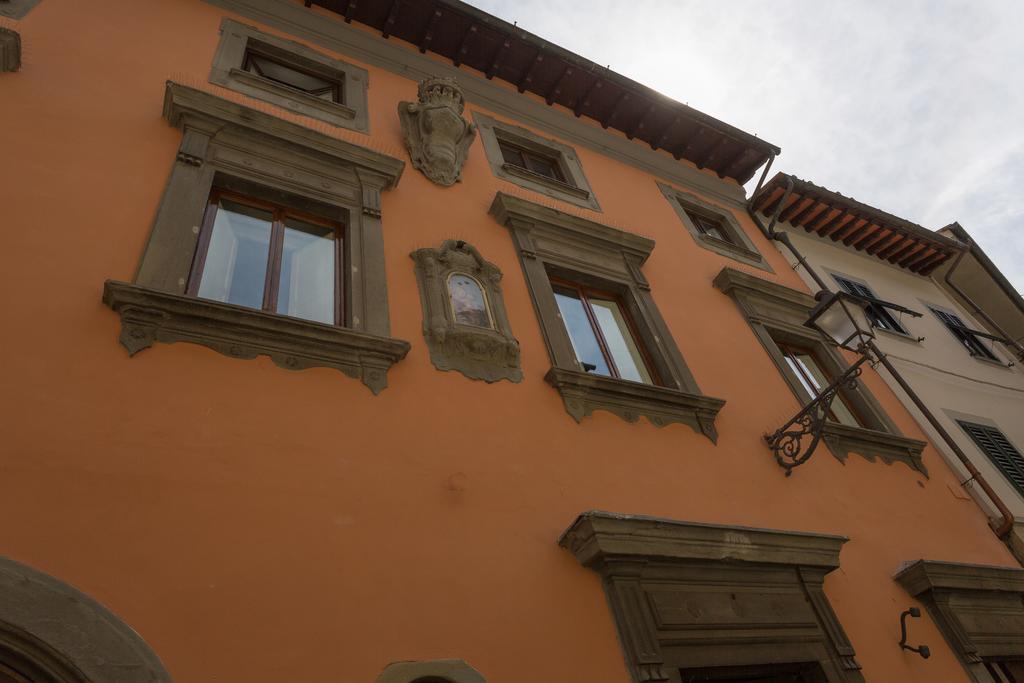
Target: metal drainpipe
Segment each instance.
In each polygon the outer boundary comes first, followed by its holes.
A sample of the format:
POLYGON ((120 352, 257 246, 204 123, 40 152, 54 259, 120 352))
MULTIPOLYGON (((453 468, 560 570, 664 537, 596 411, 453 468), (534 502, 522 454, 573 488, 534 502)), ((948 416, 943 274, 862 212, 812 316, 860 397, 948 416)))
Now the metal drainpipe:
POLYGON ((950 288, 960 296, 971 307, 973 314, 982 316, 1017 353, 1019 360, 1024 361, 1024 346, 1017 342, 972 299, 968 294, 952 281, 951 277, 965 255, 974 244, 972 239, 968 237, 965 247, 958 255, 944 276, 944 280, 950 288))
MULTIPOLYGON (((1004 539, 1012 529, 1014 524, 1013 514, 926 405, 879 348, 871 341, 869 347, 881 363, 888 371, 968 471, 970 477, 963 485, 973 480, 977 483, 997 509, 1002 518, 997 524, 990 523, 997 537, 1004 539)), ((775 212, 769 227, 763 224, 753 208, 753 203, 762 186, 775 157, 774 153, 769 159, 756 188, 746 206, 749 215, 767 239, 778 241, 786 245, 797 261, 806 271, 823 291, 831 291, 790 240, 787 232, 775 232, 774 227, 785 203, 785 199, 792 191, 794 184, 791 178, 787 178, 787 191, 775 212)), ((973 301, 948 280, 949 275, 958 264, 954 263, 946 277, 949 285, 969 302, 976 307, 973 301)), ((964 255, 962 251, 956 262, 964 255)))
POLYGON ((872 340, 868 345, 871 350, 878 359, 886 368, 905 392, 966 468, 971 477, 962 484, 975 480, 1002 515, 1002 520, 996 525, 992 525, 997 536, 1002 539, 1012 530, 1014 523, 1014 517, 1012 513, 953 439, 891 363, 886 354, 879 349, 872 340))

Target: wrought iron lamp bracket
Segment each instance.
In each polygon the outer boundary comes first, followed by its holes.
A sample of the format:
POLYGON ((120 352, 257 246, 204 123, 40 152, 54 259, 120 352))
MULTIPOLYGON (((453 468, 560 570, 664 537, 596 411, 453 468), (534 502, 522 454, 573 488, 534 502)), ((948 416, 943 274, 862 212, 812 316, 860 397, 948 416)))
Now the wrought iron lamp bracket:
POLYGON ((899 644, 902 649, 917 653, 923 658, 926 659, 930 657, 930 648, 926 645, 922 645, 915 647, 906 644, 907 638, 907 629, 906 620, 907 616, 915 618, 919 618, 921 615, 920 609, 916 607, 911 607, 900 614, 901 631, 901 639, 899 644))
POLYGON ((818 446, 833 402, 844 388, 853 389, 857 387, 857 379, 862 371, 861 366, 866 362, 873 360, 862 347, 861 357, 830 385, 824 389, 796 415, 773 433, 764 435, 765 440, 772 451, 777 462, 785 471, 786 477, 791 476, 792 470, 808 461, 818 446))

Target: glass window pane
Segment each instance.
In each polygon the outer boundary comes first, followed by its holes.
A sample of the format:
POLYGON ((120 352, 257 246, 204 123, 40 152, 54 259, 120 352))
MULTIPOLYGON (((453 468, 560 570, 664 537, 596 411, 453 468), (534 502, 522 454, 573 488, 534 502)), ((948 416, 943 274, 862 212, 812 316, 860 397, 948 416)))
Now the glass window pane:
POLYGON ((569 290, 555 289, 555 298, 557 303, 577 357, 581 364, 586 364, 585 369, 596 374, 611 376, 611 372, 602 353, 596 336, 583 305, 576 292, 569 290))
POLYGON ((500 148, 504 162, 524 168, 526 168, 526 164, 522 153, 519 149, 504 143, 499 143, 500 148))
POLYGON ((336 253, 335 229, 312 224, 289 218, 285 223, 277 305, 277 313, 329 324, 335 324, 336 253))
MULTIPOLYGON (((809 382, 813 387, 813 395, 817 396, 819 392, 830 384, 832 380, 827 376, 814 357, 806 353, 800 352, 793 352, 794 360, 806 378, 805 389, 809 382)), ((832 403, 831 407, 832 417, 839 423, 852 426, 861 426, 859 422, 840 395, 832 403)))
POLYGON ((449 294, 454 318, 456 323, 488 328, 492 327, 485 296, 478 282, 470 276, 456 273, 450 276, 448 282, 449 294))
POLYGON ((534 155, 527 155, 526 158, 528 169, 538 174, 555 179, 560 179, 561 175, 559 171, 556 163, 552 160, 542 157, 534 155))
POLYGON ((272 222, 272 213, 223 199, 219 203, 198 292, 199 297, 260 309, 263 304, 272 222))
POLYGON ((282 84, 301 90, 320 98, 334 101, 337 90, 336 84, 330 80, 300 71, 286 65, 260 55, 250 54, 246 64, 246 70, 282 84))
POLYGON ((595 317, 599 325, 606 344, 621 378, 651 384, 652 381, 636 342, 633 338, 619 305, 614 301, 588 297, 595 317))

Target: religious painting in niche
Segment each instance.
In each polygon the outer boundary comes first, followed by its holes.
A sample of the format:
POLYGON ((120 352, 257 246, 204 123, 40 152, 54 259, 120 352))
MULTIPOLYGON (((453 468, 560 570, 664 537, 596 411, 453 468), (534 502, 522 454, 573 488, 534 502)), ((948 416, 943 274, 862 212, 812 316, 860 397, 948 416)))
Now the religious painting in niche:
POLYGON ((459 324, 470 325, 488 328, 493 327, 487 305, 486 297, 480 285, 474 278, 462 273, 452 273, 448 279, 448 285, 449 295, 454 321, 459 324))

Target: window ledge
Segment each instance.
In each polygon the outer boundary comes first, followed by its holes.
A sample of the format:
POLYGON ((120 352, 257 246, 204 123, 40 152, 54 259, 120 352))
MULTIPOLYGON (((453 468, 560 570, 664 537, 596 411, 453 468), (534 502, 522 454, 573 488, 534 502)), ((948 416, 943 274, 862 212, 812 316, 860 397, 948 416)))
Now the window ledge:
POLYGON ((728 253, 723 255, 731 256, 749 260, 759 264, 764 264, 763 259, 759 253, 728 241, 702 233, 697 235, 698 239, 705 243, 713 250, 728 253))
POLYGON ((230 78, 268 94, 283 98, 275 102, 282 107, 303 115, 310 115, 310 109, 316 110, 320 114, 320 118, 330 119, 337 118, 343 119, 347 122, 356 119, 356 110, 343 104, 318 98, 301 91, 237 68, 230 68, 229 73, 230 78))
POLYGON ((502 170, 509 174, 513 175, 544 185, 556 191, 565 193, 584 200, 590 200, 590 192, 565 182, 554 179, 549 177, 529 170, 517 165, 505 162, 501 165, 502 170))
POLYGON ((993 359, 987 358, 978 354, 970 353, 968 354, 975 360, 988 365, 998 367, 1009 370, 1011 366, 1009 366, 1005 363, 997 359, 993 359))
POLYGON ((670 423, 682 423, 705 435, 713 442, 717 442, 717 432, 714 421, 719 411, 724 404, 724 400, 662 387, 597 375, 579 371, 552 367, 545 376, 545 380, 557 389, 562 396, 567 412, 578 422, 598 409, 606 410, 629 422, 635 422, 643 415, 655 426, 662 427, 670 423))
POLYGON ((408 342, 228 304, 170 293, 124 282, 107 280, 104 287, 103 301, 121 316, 122 327, 119 340, 131 355, 152 346, 154 342, 171 343, 182 341, 203 345, 227 356, 245 359, 266 355, 278 366, 291 370, 319 367, 336 368, 351 377, 361 379, 376 395, 387 386, 386 372, 395 363, 405 357, 410 347, 408 342))
POLYGON ((899 461, 920 472, 927 477, 928 473, 922 458, 922 452, 926 442, 886 432, 840 424, 835 422, 827 422, 823 431, 823 438, 835 457, 844 462, 850 453, 855 453, 873 462, 877 457, 887 464, 899 461))

